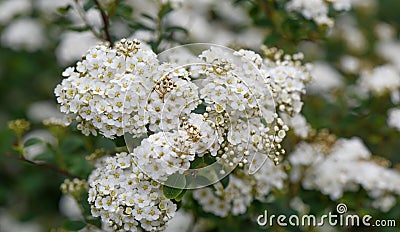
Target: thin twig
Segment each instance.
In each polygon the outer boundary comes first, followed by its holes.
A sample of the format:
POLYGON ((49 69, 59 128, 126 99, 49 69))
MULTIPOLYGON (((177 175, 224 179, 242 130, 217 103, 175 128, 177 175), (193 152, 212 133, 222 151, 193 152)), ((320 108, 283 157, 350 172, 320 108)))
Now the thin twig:
POLYGON ((90 23, 86 16, 86 13, 79 3, 78 0, 74 0, 75 5, 79 16, 87 27, 89 28, 93 35, 99 39, 103 40, 104 39, 102 35, 97 31, 95 29, 90 23))
POLYGON ((40 167, 47 168, 45 169, 51 170, 55 172, 71 178, 79 178, 79 177, 72 174, 65 170, 60 169, 55 166, 52 165, 47 163, 37 163, 27 159, 21 155, 14 155, 9 153, 5 153, 8 158, 12 158, 18 160, 23 161, 30 164, 40 167))
POLYGON ((110 44, 111 47, 113 43, 111 36, 110 37, 109 26, 109 19, 106 13, 103 9, 98 1, 99 0, 93 0, 94 2, 97 6, 100 12, 102 19, 104 27, 105 38, 110 44))

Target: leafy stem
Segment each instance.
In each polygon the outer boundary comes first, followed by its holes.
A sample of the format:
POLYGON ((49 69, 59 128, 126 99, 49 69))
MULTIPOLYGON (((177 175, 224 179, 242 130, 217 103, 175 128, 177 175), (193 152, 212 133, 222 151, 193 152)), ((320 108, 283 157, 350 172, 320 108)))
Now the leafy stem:
POLYGON ((27 159, 22 155, 14 155, 9 153, 5 153, 7 157, 22 161, 23 161, 30 164, 47 169, 55 172, 61 174, 70 178, 79 178, 79 177, 74 175, 67 171, 59 168, 50 164, 46 163, 38 163, 27 159))

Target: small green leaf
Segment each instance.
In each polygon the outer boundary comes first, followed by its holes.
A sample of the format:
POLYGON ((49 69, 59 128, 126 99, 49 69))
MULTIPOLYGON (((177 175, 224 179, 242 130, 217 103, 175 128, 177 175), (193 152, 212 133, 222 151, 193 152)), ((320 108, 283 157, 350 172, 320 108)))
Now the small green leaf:
POLYGON ((34 157, 34 160, 37 161, 47 161, 51 162, 55 161, 55 157, 54 153, 50 152, 52 151, 47 150, 42 153, 34 157))
POLYGON ((69 231, 77 231, 82 229, 87 225, 86 223, 81 221, 76 221, 68 220, 63 223, 63 229, 65 229, 69 231))
POLYGON ((204 161, 204 157, 197 157, 191 162, 190 169, 196 169, 206 166, 204 161))
POLYGON ((225 190, 229 184, 230 180, 229 175, 225 176, 222 180, 221 178, 220 182, 223 186, 225 190))
POLYGON ((215 157, 211 156, 211 154, 207 153, 209 154, 205 154, 204 157, 204 162, 209 165, 215 163, 213 162, 217 162, 216 161, 215 157))
POLYGON ((174 199, 178 202, 180 202, 184 196, 187 191, 187 189, 185 189, 174 199))
POLYGON ((116 7, 115 15, 125 18, 130 18, 132 14, 133 10, 132 7, 129 6, 125 4, 118 4, 117 9, 116 7))
POLYGON ((68 12, 72 7, 69 3, 67 6, 63 7, 62 7, 57 8, 57 10, 60 14, 64 15, 68 13, 68 12))
POLYGON ((145 13, 141 13, 141 17, 142 15, 143 17, 148 19, 152 21, 155 21, 155 18, 154 17, 150 15, 145 13))
POLYGON ((163 192, 166 198, 167 197, 169 199, 175 199, 183 192, 183 188, 185 188, 186 184, 186 179, 184 175, 181 175, 176 173, 170 176, 169 176, 163 187, 163 192), (174 187, 169 187, 172 186, 174 187))
POLYGON ((161 19, 167 14, 169 13, 174 9, 168 4, 165 5, 164 4, 158 14, 159 18, 161 19))
POLYGON ((183 191, 183 189, 174 188, 164 185, 163 188, 163 192, 166 198, 170 199, 174 199, 178 197, 183 191))
POLYGON ((60 146, 60 148, 63 154, 67 154, 76 151, 76 150, 84 145, 84 141, 81 137, 77 136, 68 136, 70 137, 66 137, 62 142, 60 146))
POLYGON ((87 31, 91 29, 90 28, 89 26, 84 26, 82 27, 68 27, 67 29, 72 31, 81 32, 87 31))
POLYGON ((44 141, 38 138, 32 138, 28 139, 24 144, 24 147, 28 147, 36 144, 43 144, 44 142, 44 141))
POLYGON ((188 34, 188 30, 182 27, 176 26, 169 26, 171 27, 167 27, 166 30, 168 32, 172 32, 179 31, 185 33, 183 34, 188 34))

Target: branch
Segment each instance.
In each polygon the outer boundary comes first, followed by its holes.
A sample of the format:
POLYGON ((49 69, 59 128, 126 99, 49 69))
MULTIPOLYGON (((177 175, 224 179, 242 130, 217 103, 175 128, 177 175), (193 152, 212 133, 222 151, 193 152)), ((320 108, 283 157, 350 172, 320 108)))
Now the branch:
POLYGON ((47 169, 60 174, 66 176, 70 178, 79 178, 79 177, 72 174, 65 170, 60 169, 55 166, 52 165, 47 163, 37 163, 27 159, 21 155, 13 155, 9 153, 6 153, 6 155, 9 159, 10 158, 26 162, 27 163, 47 169))
POLYGON ((78 0, 74 0, 75 5, 79 16, 87 27, 88 27, 93 34, 93 35, 99 39, 104 39, 100 33, 93 28, 89 22, 86 16, 86 13, 79 3, 78 0))
POLYGON ((110 37, 109 26, 109 19, 106 13, 103 9, 98 1, 99 0, 93 0, 96 5, 98 8, 100 12, 102 19, 104 27, 105 37, 105 38, 110 44, 111 47, 113 43, 111 36, 110 37))

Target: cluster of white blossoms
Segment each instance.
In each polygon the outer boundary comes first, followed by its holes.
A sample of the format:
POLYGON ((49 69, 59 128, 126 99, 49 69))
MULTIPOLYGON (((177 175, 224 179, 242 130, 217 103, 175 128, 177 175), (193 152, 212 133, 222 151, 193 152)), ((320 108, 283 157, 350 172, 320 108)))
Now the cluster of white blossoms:
POLYGON ((290 178, 292 182, 302 181, 302 184, 305 189, 316 189, 329 196, 332 200, 336 200, 342 197, 345 191, 357 191, 360 186, 366 190, 371 198, 375 199, 373 206, 384 211, 388 210, 396 203, 387 199, 393 199, 392 195, 400 195, 400 173, 396 170, 387 168, 387 162, 373 157, 360 139, 355 137, 350 139, 339 139, 330 147, 317 143, 311 144, 303 142, 299 144, 293 153, 289 155, 289 160, 292 166, 291 176, 290 178))
POLYGON ((302 14, 306 19, 313 20, 318 24, 322 25, 326 25, 330 27, 334 25, 334 20, 328 17, 329 9, 331 7, 337 11, 341 11, 345 10, 346 11, 350 10, 351 6, 351 0, 326 0, 328 1, 320 0, 290 0, 286 5, 287 11, 294 11, 302 14))
POLYGON ((400 88, 400 74, 394 66, 386 64, 388 65, 384 65, 376 67, 373 70, 364 72, 358 80, 358 85, 362 88, 368 90, 372 95, 379 96, 396 91, 400 88))
MULTIPOLYGON (((224 188, 221 183, 214 184, 213 187, 208 187, 196 190, 193 192, 193 196, 200 204, 203 210, 205 211, 221 217, 225 217, 229 214, 236 215, 240 215, 246 213, 247 209, 253 201, 254 199, 263 200, 268 196, 272 189, 282 189, 284 186, 284 181, 287 177, 286 173, 283 171, 282 166, 275 166, 273 162, 267 159, 258 172, 253 175, 248 175, 248 172, 240 170, 229 176, 229 184, 224 188)), ((247 164, 244 170, 248 169, 247 164)))
POLYGON ((115 48, 111 48, 105 44, 101 44, 91 48, 84 57, 82 61, 77 62, 76 68, 72 67, 67 68, 63 73, 64 78, 61 84, 56 87, 55 92, 58 102, 61 106, 60 110, 67 115, 67 121, 71 122, 75 120, 79 121, 78 128, 84 135, 97 134, 97 130, 106 137, 112 138, 116 135, 121 137, 126 129, 135 134, 140 134, 146 132, 145 126, 148 120, 143 109, 147 104, 149 91, 155 83, 154 81, 158 68, 158 62, 156 56, 152 50, 138 40, 131 41, 122 40, 116 44, 115 48), (134 118, 129 116, 134 114, 134 118))
POLYGON ((310 73, 312 68, 311 64, 302 65, 302 61, 304 57, 302 53, 298 53, 293 55, 284 54, 283 51, 276 48, 263 47, 263 52, 268 58, 264 60, 265 66, 262 71, 269 77, 269 81, 272 89, 274 99, 278 109, 281 113, 286 113, 292 116, 300 113, 303 104, 301 100, 301 95, 305 93, 305 84, 311 81, 311 77, 310 73))
POLYGON ((101 217, 103 230, 108 231, 159 231, 165 229, 165 224, 173 217, 177 207, 173 202, 165 197, 159 183, 151 179, 138 168, 134 163, 132 154, 124 153, 119 153, 112 157, 107 156, 103 158, 97 163, 96 168, 89 177, 88 182, 90 187, 88 200, 91 206, 92 215, 96 217, 101 217))
MULTIPOLYGON (((177 174, 203 177, 214 183, 239 166, 230 177, 230 185, 224 189, 221 184, 215 184, 217 191, 208 198, 198 198, 205 210, 220 216, 243 214, 254 199, 264 199, 273 188, 282 188, 286 175, 281 166, 273 166, 281 160, 280 155, 286 153, 281 144, 289 128, 279 115, 291 118, 298 116, 302 107, 301 95, 305 92, 305 83, 310 82, 309 67, 301 64, 302 54, 290 56, 277 49, 264 49, 267 58, 263 58, 254 52, 246 50, 235 51, 222 47, 212 46, 191 57, 190 65, 184 65, 171 61, 162 63, 150 48, 140 41, 123 39, 111 47, 107 44, 100 44, 91 48, 75 66, 67 68, 63 73, 65 79, 54 89, 62 112, 67 115, 67 124, 76 121, 78 129, 86 135, 99 133, 110 139, 122 135, 135 138, 141 143, 130 152, 103 159, 89 178, 90 192, 89 200, 94 216, 101 216, 103 223, 109 229, 130 230, 139 226, 145 230, 160 229, 176 209, 174 205, 163 197, 158 182, 166 184, 169 177, 177 174), (205 159, 213 159, 219 168, 214 174, 191 170, 193 162, 205 159)), ((195 196, 212 189, 195 190, 195 196)))
POLYGON ((393 108, 388 111, 388 116, 387 123, 389 127, 392 127, 399 131, 400 131, 400 108, 393 108))
POLYGON ((142 141, 140 145, 136 148, 133 151, 135 163, 146 173, 153 179, 159 181, 166 181, 168 177, 177 172, 182 173, 190 168, 190 162, 194 160, 196 156, 200 157, 207 153, 216 156, 220 147, 218 142, 217 135, 212 127, 213 123, 205 121, 202 115, 196 114, 190 114, 189 118, 183 122, 179 130, 172 132, 159 132, 150 136, 142 141))
POLYGON ((284 56, 282 51, 275 49, 265 49, 267 54, 274 59, 262 59, 261 56, 251 51, 228 52, 218 47, 211 47, 200 54, 197 61, 202 64, 184 68, 174 64, 164 63, 160 64, 155 53, 143 43, 137 40, 130 41, 123 39, 113 47, 103 44, 90 48, 82 61, 78 61, 75 67, 69 67, 63 72, 64 80, 54 89, 62 112, 67 115, 67 122, 78 121, 78 128, 86 135, 91 133, 96 135, 98 131, 106 137, 111 138, 129 133, 134 137, 139 137, 146 133, 168 132, 176 133, 185 119, 195 119, 190 114, 196 112, 213 128, 214 132, 204 134, 217 135, 218 144, 213 145, 212 154, 215 156, 219 147, 223 145, 224 149, 217 153, 222 157, 231 156, 227 160, 234 163, 247 162, 241 155, 253 153, 268 154, 278 163, 278 155, 284 152, 279 145, 289 129, 275 111, 277 107, 280 113, 286 113, 292 116, 299 113, 302 107, 301 96, 305 91, 305 83, 310 80, 307 67, 301 65, 302 55, 284 56), (204 112, 195 111, 201 106, 205 108, 204 112))

